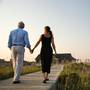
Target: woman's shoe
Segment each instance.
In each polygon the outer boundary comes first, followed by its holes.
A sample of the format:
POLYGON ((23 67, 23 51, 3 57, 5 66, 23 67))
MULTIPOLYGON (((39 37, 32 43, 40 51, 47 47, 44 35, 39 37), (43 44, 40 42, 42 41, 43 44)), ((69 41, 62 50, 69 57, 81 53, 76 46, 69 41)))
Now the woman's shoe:
POLYGON ((43 79, 43 83, 47 83, 46 80, 47 82, 46 78, 44 81, 43 79))
POLYGON ((49 81, 49 79, 46 79, 46 81, 49 81))

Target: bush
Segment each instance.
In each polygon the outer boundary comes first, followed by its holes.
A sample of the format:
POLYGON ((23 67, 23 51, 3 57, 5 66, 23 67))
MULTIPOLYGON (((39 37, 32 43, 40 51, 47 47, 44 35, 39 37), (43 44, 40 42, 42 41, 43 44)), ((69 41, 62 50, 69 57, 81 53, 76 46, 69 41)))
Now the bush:
MULTIPOLYGON (((6 66, 8 67, 3 66, 5 67, 0 67, 0 80, 6 79, 12 77, 13 77, 13 70, 11 66, 6 66)), ((21 72, 22 76, 23 74, 27 74, 39 71, 42 69, 38 66, 23 66, 22 70, 22 74, 21 72)))
POLYGON ((66 64, 64 67, 64 69, 59 78, 56 85, 57 85, 56 90, 90 90, 90 64, 85 64, 81 63, 79 64, 75 63, 73 64, 66 64))

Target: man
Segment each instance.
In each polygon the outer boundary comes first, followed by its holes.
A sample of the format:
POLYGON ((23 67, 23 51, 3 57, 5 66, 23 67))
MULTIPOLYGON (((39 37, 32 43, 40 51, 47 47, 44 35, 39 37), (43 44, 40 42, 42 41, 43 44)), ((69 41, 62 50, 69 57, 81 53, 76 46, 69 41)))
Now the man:
POLYGON ((11 52, 11 56, 13 67, 14 73, 13 84, 20 83, 20 75, 23 64, 24 58, 24 51, 25 51, 24 47, 26 46, 32 54, 32 51, 30 47, 31 47, 30 44, 28 36, 28 32, 24 30, 23 30, 25 26, 26 25, 22 22, 19 22, 18 24, 18 28, 10 32, 8 43, 8 47, 10 48, 12 53, 11 52))

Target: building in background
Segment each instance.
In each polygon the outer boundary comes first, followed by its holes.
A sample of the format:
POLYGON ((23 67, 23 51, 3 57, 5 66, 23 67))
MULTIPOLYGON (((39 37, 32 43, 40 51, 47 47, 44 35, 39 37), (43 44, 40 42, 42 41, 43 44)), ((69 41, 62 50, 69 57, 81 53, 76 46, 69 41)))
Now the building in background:
MULTIPOLYGON (((62 54, 57 54, 55 55, 54 53, 53 58, 53 63, 57 63, 66 62, 76 62, 77 59, 73 57, 71 53, 60 53, 62 54)), ((36 63, 41 63, 40 55, 38 55, 35 60, 36 60, 36 63)))

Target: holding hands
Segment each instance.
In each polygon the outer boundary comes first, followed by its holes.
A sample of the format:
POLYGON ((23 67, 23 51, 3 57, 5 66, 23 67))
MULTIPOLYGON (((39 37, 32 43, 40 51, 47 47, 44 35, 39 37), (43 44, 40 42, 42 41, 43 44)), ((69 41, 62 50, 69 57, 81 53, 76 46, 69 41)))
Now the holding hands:
POLYGON ((34 50, 30 48, 32 47, 29 47, 29 50, 32 55, 33 53, 34 50))
MULTIPOLYGON (((36 48, 40 43, 42 40, 42 34, 39 39, 35 45, 33 49, 30 49, 30 53, 33 54, 33 53, 36 48)), ((53 48, 55 52, 55 56, 57 54, 55 45, 54 41, 54 37, 52 35, 52 38, 51 43, 53 48)))
POLYGON ((31 49, 29 50, 32 55, 34 51, 34 50, 35 49, 31 49))
POLYGON ((29 50, 31 54, 33 53, 32 50, 29 50))
POLYGON ((32 54, 34 51, 34 49, 32 49, 32 54))

